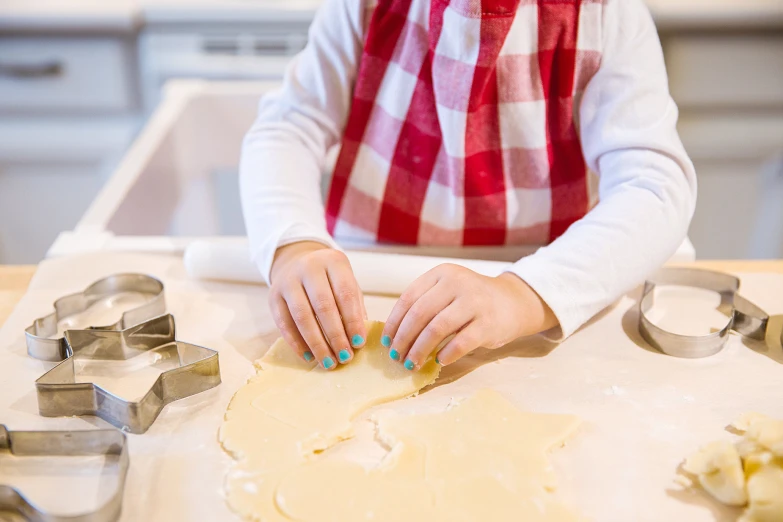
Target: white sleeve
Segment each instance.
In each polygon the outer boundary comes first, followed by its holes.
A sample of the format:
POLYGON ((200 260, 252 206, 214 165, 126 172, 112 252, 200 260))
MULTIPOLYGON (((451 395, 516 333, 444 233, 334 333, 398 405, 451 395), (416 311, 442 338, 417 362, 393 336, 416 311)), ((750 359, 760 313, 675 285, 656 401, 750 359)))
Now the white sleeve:
POLYGON ((326 0, 319 10, 310 29, 307 46, 293 60, 286 72, 282 88, 263 97, 260 103, 257 118, 244 140, 240 164, 240 191, 251 256, 267 283, 275 252, 279 246, 303 240, 311 240, 338 247, 327 231, 321 192, 321 178, 327 150, 339 140, 348 114, 357 66, 362 48, 362 25, 364 2, 357 0, 326 0))
POLYGON ((510 270, 528 283, 551 308, 559 321, 560 329, 546 334, 557 339, 567 337, 594 315, 640 283, 674 253, 685 237, 695 207, 696 181, 694 170, 676 131, 677 108, 670 96, 661 47, 651 16, 641 0, 615 0, 608 2, 604 15, 603 56, 600 69, 587 85, 579 108, 581 143, 588 166, 599 175, 599 204, 548 246, 514 264, 510 270))

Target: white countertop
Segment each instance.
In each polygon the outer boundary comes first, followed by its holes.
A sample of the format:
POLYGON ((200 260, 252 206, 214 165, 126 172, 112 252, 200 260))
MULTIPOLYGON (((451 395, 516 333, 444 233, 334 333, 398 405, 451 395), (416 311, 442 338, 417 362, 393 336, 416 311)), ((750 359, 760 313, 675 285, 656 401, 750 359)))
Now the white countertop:
POLYGON ((323 0, 137 0, 145 24, 202 23, 251 23, 260 21, 299 22, 309 23, 323 0))
POLYGON ((0 5, 0 31, 15 31, 38 32, 53 30, 75 32, 84 32, 101 31, 117 33, 133 32, 141 26, 141 15, 136 0, 1 0, 0 5))
POLYGON ((132 32, 147 24, 196 23, 212 24, 227 23, 251 23, 271 20, 309 23, 322 0, 0 0, 0 30, 27 32, 38 32, 46 30, 54 30, 64 32, 132 32))
MULTIPOLYGON (((45 30, 131 32, 147 24, 198 23, 249 23, 273 19, 279 21, 308 22, 322 0, 47 0, 1 0, 0 5, 0 30, 7 30, 35 32, 45 30)), ((783 27, 783 0, 646 0, 660 29, 694 27, 725 28, 748 27, 783 27)))

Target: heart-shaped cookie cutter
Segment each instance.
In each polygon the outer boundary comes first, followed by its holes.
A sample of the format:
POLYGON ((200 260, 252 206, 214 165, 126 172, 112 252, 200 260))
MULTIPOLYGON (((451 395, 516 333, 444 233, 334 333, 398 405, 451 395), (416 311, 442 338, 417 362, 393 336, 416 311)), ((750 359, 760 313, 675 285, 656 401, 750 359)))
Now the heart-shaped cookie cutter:
POLYGON ((116 520, 120 515, 126 477, 129 465, 129 458, 125 435, 121 432, 113 429, 72 431, 10 431, 5 426, 0 424, 0 450, 5 450, 16 457, 33 456, 116 456, 118 465, 118 482, 116 490, 108 500, 95 511, 72 515, 60 515, 44 511, 32 503, 19 490, 7 485, 0 485, 0 512, 4 511, 14 513, 31 522, 110 522, 116 520))
POLYGON ((121 330, 166 313, 163 282, 144 274, 125 273, 112 275, 95 282, 81 292, 64 296, 54 302, 54 312, 46 316, 37 319, 25 330, 28 355, 38 359, 48 361, 61 361, 70 356, 69 346, 64 337, 56 337, 59 322, 70 316, 83 312, 97 302, 113 296, 130 292, 145 294, 150 297, 144 304, 124 312, 119 321, 110 325, 92 327, 97 330, 121 330))
POLYGON ((176 340, 174 318, 169 313, 120 331, 102 330, 69 330, 65 332, 65 340, 72 355, 47 372, 36 381, 39 413, 47 417, 92 415, 97 416, 119 428, 136 434, 146 432, 166 405, 176 400, 202 392, 217 386, 221 381, 217 351, 176 340), (150 350, 172 350, 178 358, 179 366, 161 373, 146 394, 137 401, 125 400, 90 382, 76 382, 78 362, 82 359, 115 360, 126 360, 150 350))
POLYGON ((738 294, 741 279, 728 274, 703 269, 670 267, 662 269, 645 283, 642 296, 639 302, 639 332, 648 343, 665 354, 683 358, 698 358, 710 356, 720 351, 728 339, 729 332, 733 330, 748 338, 763 341, 766 335, 769 315, 757 306, 738 294), (694 336, 677 334, 663 329, 651 322, 646 314, 654 306, 655 285, 674 285, 701 288, 719 293, 723 303, 732 307, 726 323, 720 330, 704 335, 694 336))

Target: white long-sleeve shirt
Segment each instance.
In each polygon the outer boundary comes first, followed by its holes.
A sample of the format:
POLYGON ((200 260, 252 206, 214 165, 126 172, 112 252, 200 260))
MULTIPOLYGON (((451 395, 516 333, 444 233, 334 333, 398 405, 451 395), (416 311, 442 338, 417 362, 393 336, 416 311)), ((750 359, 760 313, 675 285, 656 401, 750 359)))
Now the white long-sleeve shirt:
MULTIPOLYGON (((601 23, 602 58, 600 68, 585 87, 578 110, 579 134, 587 166, 598 175, 598 205, 549 245, 514 263, 510 270, 529 284, 553 310, 561 327, 553 336, 566 337, 591 317, 639 283, 672 255, 685 237, 696 201, 696 175, 676 132, 677 109, 668 92, 667 79, 660 45, 651 16, 641 0, 609 0, 604 6, 601 23)), ((364 0, 326 0, 311 27, 309 42, 288 69, 281 89, 262 98, 257 120, 245 138, 240 169, 241 195, 252 256, 267 281, 276 248, 305 239, 339 247, 327 231, 321 187, 327 151, 339 142, 348 117, 356 74, 363 46, 367 6, 364 0)))

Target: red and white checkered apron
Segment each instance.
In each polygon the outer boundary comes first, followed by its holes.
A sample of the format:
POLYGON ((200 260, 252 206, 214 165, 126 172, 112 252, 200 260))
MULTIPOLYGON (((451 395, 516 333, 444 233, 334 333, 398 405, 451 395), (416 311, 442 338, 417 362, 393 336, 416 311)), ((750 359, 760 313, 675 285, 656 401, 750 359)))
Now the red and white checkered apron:
POLYGON ((350 112, 327 199, 326 212, 329 231, 337 237, 397 244, 462 245, 547 244, 588 212, 591 201, 587 170, 577 131, 578 102, 586 84, 599 68, 601 53, 602 0, 382 0, 370 11, 350 112))

